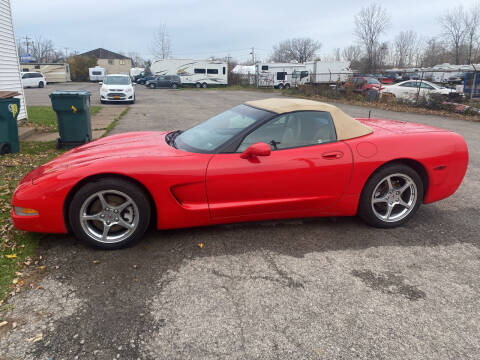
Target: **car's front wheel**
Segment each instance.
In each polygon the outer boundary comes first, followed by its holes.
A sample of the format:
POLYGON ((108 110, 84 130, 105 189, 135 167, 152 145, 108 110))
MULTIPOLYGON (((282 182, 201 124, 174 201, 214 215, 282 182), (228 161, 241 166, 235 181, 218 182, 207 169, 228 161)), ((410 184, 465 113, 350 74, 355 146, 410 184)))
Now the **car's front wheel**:
POLYGON ((177 84, 176 83, 172 83, 171 87, 172 89, 176 89, 177 88, 177 84))
POLYGON ((76 237, 95 247, 105 249, 118 249, 132 244, 141 238, 149 225, 151 213, 151 208, 147 195, 141 187, 130 181, 116 178, 102 178, 88 183, 81 187, 74 195, 69 207, 69 219, 71 228, 76 237))
POLYGON ((38 86, 39 88, 43 88, 44 87, 44 83, 41 81, 40 81, 38 86))
POLYGON ((419 207, 423 199, 424 190, 422 180, 416 171, 410 167, 403 164, 392 164, 384 167, 375 172, 367 182, 362 192, 359 204, 358 214, 364 221, 373 226, 383 228, 392 228, 403 224, 412 218, 419 207))
POLYGON ((151 83, 147 86, 150 88, 153 89, 157 86, 155 84, 151 83))

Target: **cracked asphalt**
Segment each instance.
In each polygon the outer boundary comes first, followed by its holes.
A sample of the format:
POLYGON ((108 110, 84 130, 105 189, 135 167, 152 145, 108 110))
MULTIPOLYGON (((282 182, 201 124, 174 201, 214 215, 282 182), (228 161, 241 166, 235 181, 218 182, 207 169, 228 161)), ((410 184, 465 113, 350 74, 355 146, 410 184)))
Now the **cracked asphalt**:
MULTIPOLYGON (((22 359, 368 359, 478 359, 480 352, 480 226, 478 218, 480 206, 480 124, 443 117, 398 113, 373 109, 372 116, 431 124, 457 131, 465 137, 470 150, 470 165, 465 179, 457 194, 443 201, 421 207, 416 217, 404 227, 388 230, 370 228, 356 218, 312 219, 262 222, 166 231, 149 230, 143 241, 132 248, 109 252, 92 250, 68 235, 47 235, 42 238, 39 251, 47 273, 39 282, 42 287, 23 292, 9 300, 10 309, 4 316, 18 324, 16 328, 0 329, 0 360, 22 359), (40 341, 26 341, 40 333, 40 341)), ((137 87, 137 102, 117 125, 113 133, 137 130, 165 130, 187 128, 221 111, 250 99, 270 97, 268 92, 213 90, 153 90, 137 87)), ((353 116, 368 116, 368 107, 338 105, 353 116)), ((41 102, 43 94, 27 89, 27 101, 41 102)), ((81 84, 85 87, 98 91, 97 85, 81 84)), ((63 85, 71 89, 75 84, 63 85)))

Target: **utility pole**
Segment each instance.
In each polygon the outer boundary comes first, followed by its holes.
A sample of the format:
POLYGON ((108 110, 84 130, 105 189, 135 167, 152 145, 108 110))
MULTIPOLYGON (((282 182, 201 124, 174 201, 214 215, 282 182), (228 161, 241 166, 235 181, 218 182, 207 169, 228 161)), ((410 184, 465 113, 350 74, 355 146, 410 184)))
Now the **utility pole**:
POLYGON ((252 49, 250 53, 250 55, 252 55, 253 66, 255 63, 255 51, 253 46, 252 49))
POLYGON ((68 54, 68 50, 69 48, 68 47, 64 47, 65 51, 65 62, 67 60, 68 54))
POLYGON ((29 41, 30 39, 26 34, 25 39, 26 50, 27 54, 25 55, 29 54, 29 46, 30 42, 29 41))

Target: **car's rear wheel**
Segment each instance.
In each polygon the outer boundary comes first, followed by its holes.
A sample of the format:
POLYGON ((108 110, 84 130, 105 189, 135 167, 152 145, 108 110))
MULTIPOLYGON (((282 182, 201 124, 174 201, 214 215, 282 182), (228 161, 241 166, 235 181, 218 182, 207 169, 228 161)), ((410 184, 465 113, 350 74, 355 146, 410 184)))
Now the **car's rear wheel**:
POLYGON ((283 88, 284 90, 284 85, 283 84, 279 84, 278 87, 278 88, 282 90, 283 88))
POLYGON ((154 89, 156 87, 155 84, 152 83, 148 85, 149 88, 154 89))
POLYGON ((172 89, 176 89, 177 88, 177 84, 176 83, 172 83, 171 87, 172 89))
POLYGON ((74 234, 81 240, 94 247, 105 249, 116 249, 128 246, 139 240, 145 232, 150 222, 151 210, 147 195, 142 188, 130 181, 116 178, 103 178, 88 183, 79 189, 73 197, 69 207, 69 221, 74 234))
POLYGON ((40 81, 38 86, 39 88, 43 88, 44 87, 44 83, 41 81, 40 81))
POLYGON ((392 228, 403 224, 412 218, 422 202, 424 192, 423 183, 417 172, 410 167, 402 164, 393 164, 384 167, 375 172, 367 182, 362 192, 359 204, 358 214, 364 221, 373 226, 383 228, 392 228))
POLYGON ((201 83, 196 83, 195 86, 197 88, 201 88, 202 84, 201 86, 201 83))
POLYGON ((202 86, 202 88, 207 88, 208 87, 207 83, 203 83, 202 86))
POLYGON ((9 143, 5 142, 1 143, 0 144, 0 155, 9 154, 11 151, 11 147, 9 143))
POLYGON ((286 83, 288 84, 285 84, 285 89, 289 89, 290 88, 290 84, 286 83))

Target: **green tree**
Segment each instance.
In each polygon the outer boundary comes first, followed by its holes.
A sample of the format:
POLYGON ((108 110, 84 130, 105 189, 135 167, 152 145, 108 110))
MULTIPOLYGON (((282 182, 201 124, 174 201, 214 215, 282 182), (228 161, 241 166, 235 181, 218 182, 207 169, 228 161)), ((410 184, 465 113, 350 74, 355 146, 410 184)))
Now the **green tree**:
POLYGON ((70 56, 67 61, 69 65, 71 77, 72 81, 89 81, 89 68, 97 66, 97 59, 93 57, 85 56, 70 56))

